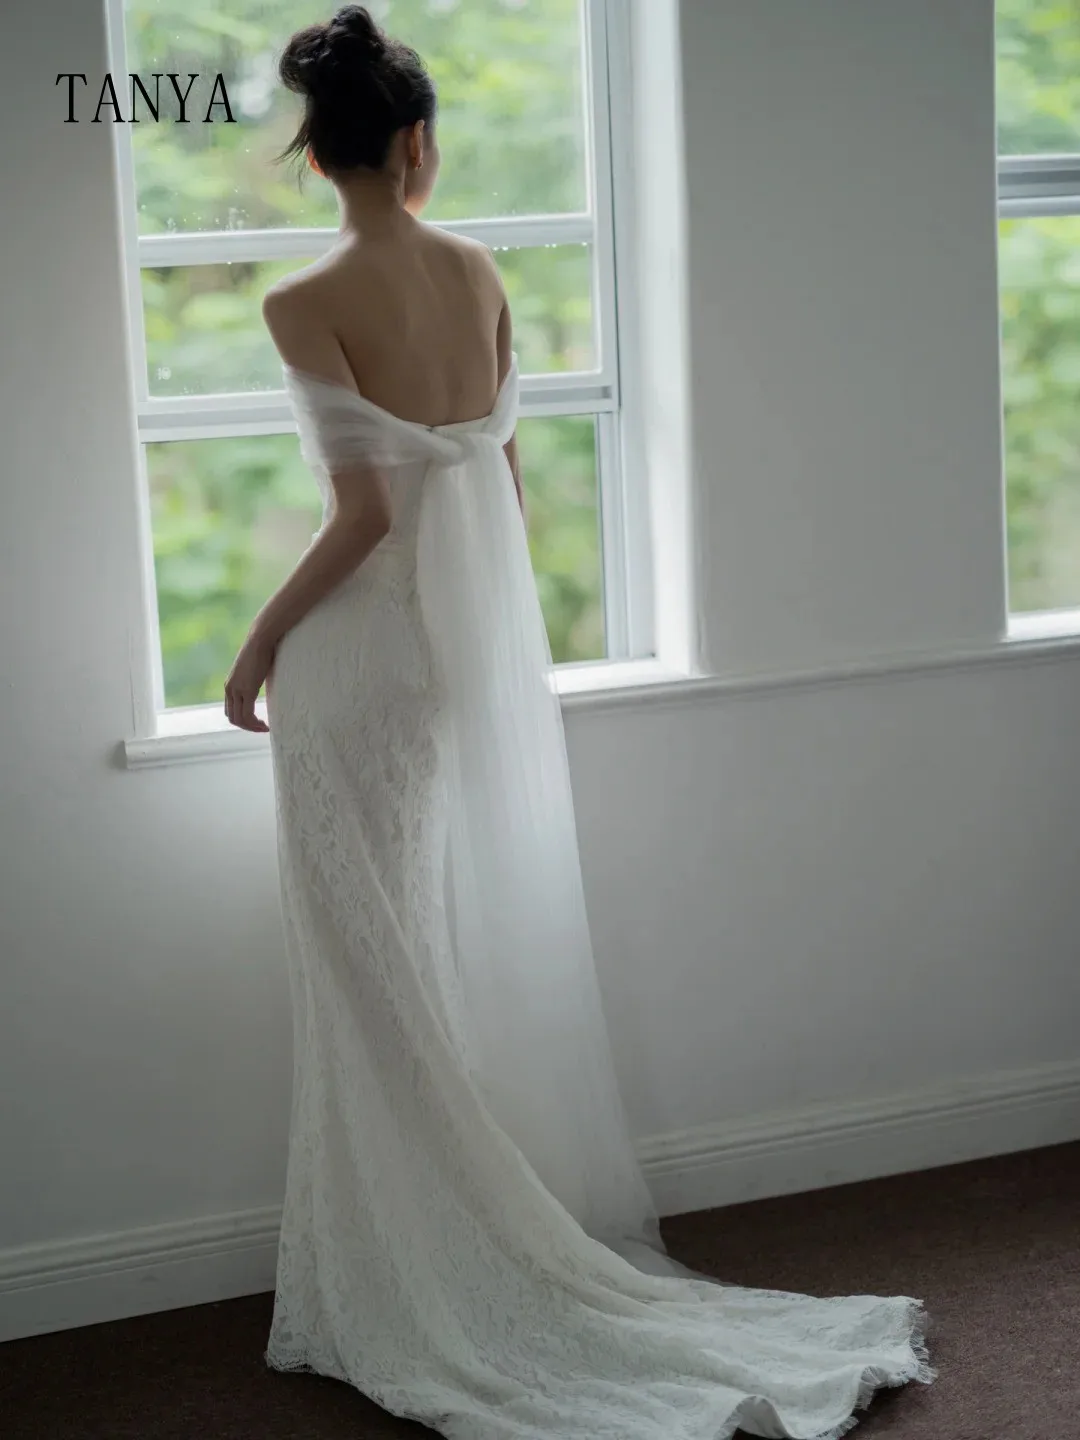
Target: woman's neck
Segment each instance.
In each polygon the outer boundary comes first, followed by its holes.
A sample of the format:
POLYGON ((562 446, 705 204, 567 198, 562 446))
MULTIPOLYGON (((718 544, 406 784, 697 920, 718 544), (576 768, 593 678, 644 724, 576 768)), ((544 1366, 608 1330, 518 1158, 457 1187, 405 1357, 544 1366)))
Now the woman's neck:
POLYGON ((385 238, 410 225, 413 218, 405 207, 403 175, 387 170, 350 176, 348 180, 336 185, 340 218, 339 234, 353 235, 363 240, 385 238))

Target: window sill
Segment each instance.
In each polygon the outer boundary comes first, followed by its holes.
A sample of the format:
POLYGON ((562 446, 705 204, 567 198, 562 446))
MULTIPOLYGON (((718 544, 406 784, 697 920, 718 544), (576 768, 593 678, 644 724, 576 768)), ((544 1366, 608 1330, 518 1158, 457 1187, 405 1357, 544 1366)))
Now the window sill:
MULTIPOLYGON (((269 734, 242 730, 229 724, 222 706, 215 704, 171 709, 157 713, 155 734, 123 741, 124 761, 129 769, 269 754, 269 734)), ((636 702, 655 693, 681 693, 685 687, 694 688, 708 682, 676 672, 651 659, 560 665, 556 671, 556 684, 564 710, 577 710, 636 702)), ((266 720, 265 700, 256 703, 256 715, 266 720)))
MULTIPOLYGON (((983 668, 1009 664, 1080 660, 1080 611, 1062 611, 1010 617, 1007 634, 1000 643, 932 652, 914 652, 806 671, 727 677, 687 674, 666 667, 653 658, 559 666, 555 675, 563 710, 593 713, 645 705, 684 704, 703 699, 747 697, 792 690, 828 688, 848 683, 881 680, 892 676, 983 668)), ((208 705, 160 712, 155 735, 123 741, 126 767, 133 769, 270 753, 268 734, 243 731, 229 725, 220 706, 208 705)), ((265 720, 265 705, 260 700, 255 711, 265 720)))
POLYGON ((1023 614, 1016 614, 1009 617, 1007 638, 1010 643, 1031 642, 1060 639, 1074 639, 1080 644, 1080 608, 1023 614))

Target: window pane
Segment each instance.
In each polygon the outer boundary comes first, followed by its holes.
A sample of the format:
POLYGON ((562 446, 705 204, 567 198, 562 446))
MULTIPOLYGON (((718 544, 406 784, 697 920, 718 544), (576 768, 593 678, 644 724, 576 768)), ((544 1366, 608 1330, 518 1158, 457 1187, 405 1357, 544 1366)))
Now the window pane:
POLYGON ((282 389, 281 359, 271 341, 261 314, 261 298, 274 281, 305 263, 291 260, 150 269, 141 270, 149 393, 158 396, 282 389))
POLYGON ((1080 153, 1080 5, 1070 0, 997 0, 996 21, 998 149, 1002 155, 1080 153))
MULTIPOLYGON (((220 701, 226 676, 256 612, 290 572, 320 523, 321 506, 313 478, 300 458, 295 435, 148 444, 147 454, 166 707, 220 701)), ((554 657, 559 662, 602 658, 605 653, 600 575, 594 419, 588 416, 525 419, 518 430, 529 517, 530 547, 554 657)))
MULTIPOLYGON (((226 6, 181 0, 125 0, 129 68, 155 97, 153 72, 161 72, 161 123, 154 123, 140 95, 132 128, 140 232, 339 225, 336 195, 329 183, 308 170, 302 196, 287 167, 272 160, 290 142, 300 115, 300 99, 285 92, 276 77, 276 60, 293 31, 329 17, 335 7, 304 0, 233 0, 226 6), (181 112, 168 73, 178 74, 182 94, 195 74, 186 103, 190 124, 174 123, 181 112), (222 74, 235 124, 228 123, 223 105, 209 109, 218 73, 222 74)), ((581 211, 587 208, 584 154, 584 85, 580 0, 388 0, 370 7, 387 29, 418 49, 429 66, 440 97, 439 135, 443 166, 428 218, 470 218, 581 211)), ((131 89, 118 95, 125 120, 131 116, 131 89)))
MULTIPOLYGON (((142 278, 149 387, 152 396, 281 389, 280 360, 262 320, 260 301, 270 284, 304 262, 291 261, 242 263, 142 270, 142 278)), ((516 250, 500 249, 496 254, 513 311, 515 344, 523 373, 546 373, 591 368, 595 365, 590 247, 582 244, 516 250)))
POLYGON ((1006 219, 1000 223, 1002 358, 1008 517, 1010 610, 1024 612, 1080 606, 1080 216, 1006 219))
POLYGON ((602 659, 607 654, 604 627, 595 426, 592 416, 534 417, 520 420, 517 431, 531 554, 553 656, 557 663, 602 659))
POLYGON ((221 700, 225 677, 258 609, 289 573, 318 526, 321 507, 313 478, 300 458, 295 435, 148 444, 146 448, 166 707, 221 700))
POLYGON ((598 360, 594 337, 594 312, 591 289, 592 257, 589 244, 496 250, 495 257, 503 277, 512 314, 514 341, 522 373, 546 373, 593 369, 598 360))

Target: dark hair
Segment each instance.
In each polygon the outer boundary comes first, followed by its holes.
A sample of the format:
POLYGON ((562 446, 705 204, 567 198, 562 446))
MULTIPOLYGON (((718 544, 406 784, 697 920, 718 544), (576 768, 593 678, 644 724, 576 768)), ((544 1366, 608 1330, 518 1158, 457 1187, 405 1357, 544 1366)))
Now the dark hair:
POLYGON ((346 4, 327 22, 310 26, 295 33, 286 44, 278 65, 279 77, 287 89, 305 97, 304 117, 292 142, 276 159, 299 158, 303 167, 304 152, 309 149, 321 171, 331 177, 361 166, 378 169, 384 165, 394 133, 421 120, 430 126, 436 114, 436 91, 422 60, 413 49, 385 34, 362 5, 346 4))

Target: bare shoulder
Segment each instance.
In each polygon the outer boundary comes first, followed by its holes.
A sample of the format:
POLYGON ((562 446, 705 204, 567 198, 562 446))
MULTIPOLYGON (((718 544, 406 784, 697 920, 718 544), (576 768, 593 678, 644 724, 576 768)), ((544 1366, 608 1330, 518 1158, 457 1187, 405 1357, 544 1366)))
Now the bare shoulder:
POLYGON ((263 305, 273 311, 286 310, 294 303, 302 303, 303 297, 313 290, 323 267, 318 261, 280 277, 267 288, 263 298, 263 305))
POLYGON ((432 241, 447 252, 457 256, 465 271, 494 295, 502 295, 504 291, 502 278, 491 249, 480 240, 439 230, 432 228, 432 241))
POLYGON ((316 278, 311 266, 281 277, 268 287, 263 296, 261 304, 262 316, 276 344, 281 339, 288 344, 298 324, 303 325, 305 317, 309 311, 316 278))
POLYGON ((327 303, 327 296, 333 294, 328 285, 328 264, 325 256, 318 261, 280 278, 270 285, 262 297, 261 308, 263 320, 280 357, 286 364, 350 384, 350 373, 330 319, 334 307, 327 303))

